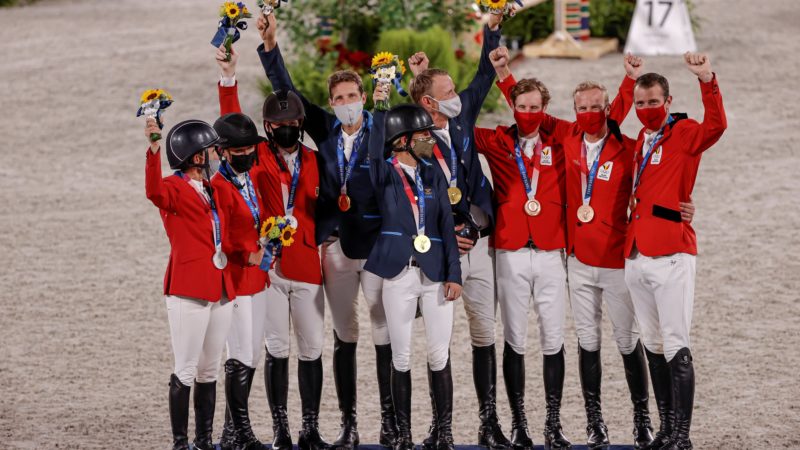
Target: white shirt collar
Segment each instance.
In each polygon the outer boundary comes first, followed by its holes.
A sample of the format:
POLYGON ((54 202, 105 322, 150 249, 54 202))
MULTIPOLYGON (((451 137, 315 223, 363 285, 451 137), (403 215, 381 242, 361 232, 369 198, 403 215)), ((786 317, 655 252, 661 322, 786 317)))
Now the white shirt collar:
POLYGON ((353 151, 353 147, 356 139, 359 133, 359 129, 351 135, 346 133, 342 127, 342 131, 341 131, 343 139, 344 154, 346 159, 349 160, 351 155, 353 151))
POLYGON ((444 128, 436 129, 433 130, 434 135, 435 134, 443 140, 444 140, 447 145, 450 146, 451 144, 451 139, 449 133, 449 121, 448 121, 445 126, 444 128))
POLYGON ((534 148, 539 141, 540 135, 538 134, 531 138, 519 138, 520 145, 524 153, 528 158, 532 157, 534 152, 534 148))

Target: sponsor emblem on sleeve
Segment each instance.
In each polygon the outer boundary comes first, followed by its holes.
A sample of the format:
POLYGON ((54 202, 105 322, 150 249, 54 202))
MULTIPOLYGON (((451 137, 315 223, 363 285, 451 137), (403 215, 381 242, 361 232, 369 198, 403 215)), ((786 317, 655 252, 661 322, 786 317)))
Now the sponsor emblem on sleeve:
POLYGON ((613 166, 613 162, 610 161, 603 164, 599 167, 597 175, 597 179, 607 181, 610 179, 613 166))

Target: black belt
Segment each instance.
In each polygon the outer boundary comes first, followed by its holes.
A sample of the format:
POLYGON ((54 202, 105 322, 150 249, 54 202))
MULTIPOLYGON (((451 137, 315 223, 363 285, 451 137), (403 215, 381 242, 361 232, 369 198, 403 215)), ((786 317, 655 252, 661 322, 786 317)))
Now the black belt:
POLYGON ((339 234, 338 230, 333 230, 335 231, 332 231, 330 236, 333 237, 339 238, 339 234))
POLYGON ((479 235, 481 238, 485 237, 490 236, 492 231, 491 227, 486 227, 483 229, 479 230, 479 235))
POLYGON ((535 244, 532 239, 529 239, 525 245, 524 246, 524 247, 532 249, 536 249, 538 248, 535 244))
POLYGON ((414 259, 412 259, 408 264, 409 267, 420 267, 418 262, 414 259))

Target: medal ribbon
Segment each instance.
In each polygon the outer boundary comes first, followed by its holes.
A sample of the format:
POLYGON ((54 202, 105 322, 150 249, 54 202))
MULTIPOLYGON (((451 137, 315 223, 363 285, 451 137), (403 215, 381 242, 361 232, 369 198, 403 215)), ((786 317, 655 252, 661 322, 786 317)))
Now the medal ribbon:
POLYGON ((414 215, 415 223, 417 223, 418 234, 424 235, 425 227, 425 210, 424 189, 419 171, 419 167, 416 168, 415 173, 415 182, 418 194, 415 201, 414 193, 407 179, 404 171, 396 157, 392 157, 392 163, 394 168, 397 172, 403 182, 405 193, 409 200, 414 215))
POLYGON ((210 214, 212 222, 213 236, 216 253, 221 253, 221 229, 220 221, 215 202, 212 195, 208 194, 207 198, 200 193, 192 186, 190 178, 181 171, 176 171, 174 174, 184 180, 194 190, 204 203, 210 207, 210 214))
POLYGON ((351 156, 345 167, 344 146, 344 140, 343 131, 340 133, 337 146, 337 155, 341 186, 340 191, 341 194, 346 195, 347 191, 347 183, 357 162, 358 156, 358 150, 360 146, 367 128, 367 119, 366 114, 362 120, 362 124, 360 128, 357 136, 353 143, 351 156))
POLYGON ((582 142, 581 157, 581 175, 582 197, 582 201, 583 205, 588 205, 592 196, 593 188, 599 166, 600 156, 605 146, 607 140, 606 138, 601 145, 593 162, 591 169, 588 169, 587 158, 588 149, 585 141, 582 142), (587 178, 587 170, 588 172, 588 181, 587 178))
POLYGON ((227 180, 232 183, 240 194, 247 205, 257 229, 260 227, 260 212, 254 187, 251 179, 249 173, 245 173, 245 185, 243 186, 239 184, 238 179, 234 176, 230 167, 227 161, 224 161, 220 166, 220 174, 227 180))
POLYGON ((529 200, 534 199, 538 187, 539 169, 537 162, 540 158, 542 150, 541 137, 537 142, 534 148, 533 161, 533 173, 530 179, 528 177, 526 166, 523 158, 521 149, 518 141, 515 141, 515 156, 518 167, 527 196, 529 200))
MULTIPOLYGON (((294 206, 297 187, 301 170, 301 154, 297 154, 294 163, 294 172, 292 175, 290 187, 286 185, 282 176, 282 190, 285 203, 285 212, 287 216, 292 216, 294 206)), ((299 153, 302 150, 298 150, 299 153)))
POLYGON ((449 187, 457 187, 457 157, 455 149, 451 144, 449 148, 450 150, 450 166, 448 167, 437 141, 433 148, 433 152, 444 174, 449 180, 449 187))
POLYGON ((664 132, 663 126, 654 137, 648 150, 644 156, 641 165, 637 170, 632 192, 632 195, 634 195, 640 183, 642 175, 650 160, 653 151, 663 136, 664 132))

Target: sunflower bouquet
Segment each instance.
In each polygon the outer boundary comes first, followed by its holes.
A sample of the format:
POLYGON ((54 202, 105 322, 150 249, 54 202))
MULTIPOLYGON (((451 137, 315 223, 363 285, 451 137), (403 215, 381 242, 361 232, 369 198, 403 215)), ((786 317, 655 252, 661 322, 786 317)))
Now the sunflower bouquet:
POLYGON ((491 14, 501 14, 509 16, 513 16, 515 13, 515 6, 523 7, 523 4, 521 0, 475 0, 476 5, 484 9, 491 14))
MULTIPOLYGON (((400 95, 404 96, 408 95, 401 86, 400 82, 406 71, 404 63, 398 56, 388 52, 379 52, 373 57, 370 70, 373 80, 373 85, 388 84, 390 83, 394 85, 400 95)), ((375 103, 375 107, 380 110, 388 110, 390 106, 388 100, 379 101, 375 103)))
MULTIPOLYGON (((161 89, 149 89, 142 94, 140 100, 140 106, 137 112, 137 117, 144 116, 148 118, 155 118, 159 128, 163 128, 161 117, 163 110, 170 106, 173 102, 172 97, 165 91, 161 89)), ((161 133, 151 133, 150 140, 154 142, 161 139, 161 133)))
POLYGON ((221 5, 219 11, 220 20, 217 31, 211 42, 214 47, 218 47, 224 43, 226 50, 226 61, 230 61, 232 44, 240 38, 240 34, 239 29, 243 31, 247 29, 247 23, 242 20, 253 17, 243 2, 232 2, 228 1, 221 5))
POLYGON ((259 242, 266 249, 264 258, 260 266, 262 270, 268 271, 274 255, 278 254, 282 248, 290 246, 294 243, 294 236, 297 231, 297 228, 291 219, 283 216, 272 216, 262 223, 259 242))

